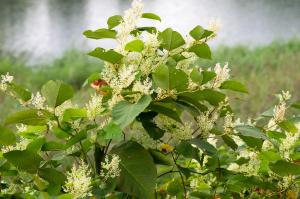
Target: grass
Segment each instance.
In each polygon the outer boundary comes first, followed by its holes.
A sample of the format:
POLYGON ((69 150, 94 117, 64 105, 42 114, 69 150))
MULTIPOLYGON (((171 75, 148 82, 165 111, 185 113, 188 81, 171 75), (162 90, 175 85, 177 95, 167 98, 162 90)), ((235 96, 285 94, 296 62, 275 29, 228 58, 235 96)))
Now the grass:
MULTIPOLYGON (((269 45, 251 49, 246 46, 237 46, 231 47, 221 46, 215 50, 213 60, 209 61, 200 60, 198 64, 202 66, 213 66, 217 61, 223 64, 229 62, 233 78, 241 81, 246 84, 249 90, 249 95, 234 95, 234 101, 231 102, 234 110, 240 114, 243 119, 254 116, 270 107, 271 104, 276 102, 274 95, 282 90, 290 90, 295 100, 300 100, 300 74, 300 39, 294 39, 286 42, 282 42, 276 41, 269 45)), ((47 80, 54 79, 59 79, 72 84, 75 88, 79 89, 84 81, 90 73, 101 70, 101 63, 97 60, 89 57, 83 53, 76 50, 69 50, 62 57, 54 60, 50 63, 41 65, 31 66, 27 66, 25 57, 14 57, 10 55, 0 54, 0 74, 9 72, 15 76, 17 82, 34 91, 38 90, 47 80)), ((17 108, 16 104, 2 94, 0 94, 0 120, 17 108)), ((86 97, 86 91, 81 91, 77 97, 81 99, 86 97)))

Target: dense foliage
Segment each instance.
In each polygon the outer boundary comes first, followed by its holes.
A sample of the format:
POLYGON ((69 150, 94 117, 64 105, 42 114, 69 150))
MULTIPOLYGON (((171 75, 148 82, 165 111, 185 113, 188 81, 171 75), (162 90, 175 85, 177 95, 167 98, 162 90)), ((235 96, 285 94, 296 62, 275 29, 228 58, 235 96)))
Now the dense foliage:
POLYGON ((238 81, 230 79, 228 64, 224 66, 217 64, 212 68, 204 69, 196 64, 197 59, 211 59, 211 52, 207 43, 217 35, 218 27, 216 23, 211 23, 208 29, 198 26, 191 30, 186 39, 170 28, 160 31, 153 27, 142 27, 137 23, 140 18, 161 21, 160 17, 155 14, 143 12, 143 6, 140 1, 134 1, 131 8, 125 12, 124 16, 116 15, 107 20, 108 28, 102 28, 95 31, 90 30, 83 32, 86 37, 94 39, 112 39, 116 41, 116 49, 97 48, 88 54, 105 62, 102 72, 91 75, 86 82, 95 92, 83 108, 71 102, 74 93, 73 88, 61 81, 50 81, 43 85, 41 91, 33 94, 14 82, 14 78, 8 74, 1 76, 0 90, 16 99, 25 108, 9 116, 0 127, 0 137, 1 153, 0 159, 1 197, 6 198, 139 198, 144 199, 163 198, 298 198, 300 183, 300 145, 299 116, 288 117, 288 107, 300 108, 299 104, 290 102, 290 95, 288 91, 278 94, 278 104, 257 117, 242 123, 233 112, 226 94, 227 90, 244 93, 248 92, 247 88, 238 81))

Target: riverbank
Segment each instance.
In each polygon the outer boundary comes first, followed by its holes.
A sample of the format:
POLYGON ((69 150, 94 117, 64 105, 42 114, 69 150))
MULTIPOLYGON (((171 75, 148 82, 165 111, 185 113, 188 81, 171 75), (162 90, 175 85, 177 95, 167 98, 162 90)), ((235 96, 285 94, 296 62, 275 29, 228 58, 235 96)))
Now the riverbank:
MULTIPOLYGON (((236 46, 232 47, 220 46, 214 53, 213 61, 199 61, 199 65, 208 67, 213 65, 217 62, 223 63, 228 62, 231 69, 233 78, 243 82, 249 87, 249 95, 244 95, 234 96, 233 108, 240 113, 242 118, 246 116, 255 116, 260 112, 268 108, 271 103, 275 102, 274 94, 284 90, 290 90, 294 99, 300 101, 300 94, 299 90, 300 86, 300 39, 294 39, 287 42, 274 42, 269 45, 250 49, 245 46, 236 46)), ((76 50, 69 50, 61 58, 54 60, 50 63, 41 65, 29 66, 26 63, 26 56, 14 57, 10 55, 0 54, 0 74, 9 72, 15 76, 17 82, 34 91, 38 90, 42 84, 51 79, 59 79, 71 84, 78 90, 86 78, 91 73, 97 71, 101 68, 101 62, 95 59, 89 57, 83 53, 76 50)), ((0 121, 8 114, 12 112, 16 109, 16 103, 0 94, 0 121)), ((86 91, 82 90, 77 97, 80 98, 86 96, 86 91)))

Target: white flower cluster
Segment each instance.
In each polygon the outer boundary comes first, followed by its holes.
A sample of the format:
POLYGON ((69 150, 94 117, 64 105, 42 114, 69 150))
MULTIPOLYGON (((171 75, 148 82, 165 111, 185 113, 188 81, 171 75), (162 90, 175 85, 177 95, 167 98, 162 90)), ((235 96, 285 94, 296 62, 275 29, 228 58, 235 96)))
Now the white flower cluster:
POLYGON ((154 91, 158 94, 157 95, 156 100, 161 100, 167 98, 167 97, 176 98, 176 93, 178 92, 174 89, 170 90, 165 90, 159 87, 154 91))
POLYGON ((204 137, 207 137, 209 133, 209 132, 214 126, 214 124, 217 120, 219 116, 218 111, 207 111, 205 112, 201 112, 201 113, 197 118, 198 125, 201 131, 201 135, 204 137))
POLYGON ((214 68, 214 72, 216 73, 216 77, 214 79, 212 87, 215 88, 219 88, 223 82, 229 79, 230 77, 230 70, 228 66, 228 63, 226 63, 224 67, 220 67, 222 66, 218 63, 217 63, 214 68))
POLYGON ((22 137, 20 139, 15 145, 11 146, 6 146, 2 148, 1 147, 1 152, 4 153, 5 153, 16 150, 25 150, 28 144, 29 144, 29 140, 22 137))
POLYGON ((152 85, 152 81, 149 77, 147 78, 143 81, 136 81, 133 86, 132 91, 134 91, 142 93, 146 95, 151 95, 153 92, 152 85))
MULTIPOLYGON (((294 154, 293 153, 293 150, 292 150, 294 146, 300 139, 300 132, 299 130, 295 133, 292 133, 288 132, 284 133, 286 134, 286 138, 283 139, 279 147, 279 150, 282 157, 288 160, 290 159, 290 155, 294 154)), ((298 129, 299 129, 300 125, 299 124, 297 125, 298 129)))
POLYGON ((208 28, 209 30, 215 32, 213 33, 217 33, 219 32, 222 25, 221 24, 220 20, 215 18, 211 19, 208 23, 208 28))
POLYGON ((40 92, 38 92, 34 95, 33 93, 30 101, 30 102, 36 109, 40 109, 40 110, 45 108, 44 105, 45 101, 46 103, 46 98, 41 95, 40 92))
POLYGON ((10 84, 13 80, 15 78, 8 73, 5 75, 1 75, 0 90, 5 91, 6 91, 7 87, 7 84, 10 84))
POLYGON ((102 177, 106 180, 110 178, 115 178, 119 176, 121 171, 121 168, 120 170, 119 165, 121 161, 120 157, 117 155, 113 154, 110 160, 108 156, 105 157, 105 163, 104 161, 101 165, 102 169, 100 175, 102 177))
POLYGON ((192 138, 193 137, 193 133, 194 131, 192 127, 192 123, 190 122, 185 122, 182 124, 174 120, 169 117, 159 114, 154 118, 154 120, 155 124, 161 129, 165 131, 164 135, 162 139, 165 143, 168 143, 176 145, 177 144, 182 140, 187 140, 192 138))
POLYGON ((228 134, 229 133, 231 132, 234 126, 233 119, 233 114, 231 113, 227 113, 224 118, 224 122, 223 129, 224 127, 224 132, 228 134))
POLYGON ((97 116, 99 114, 105 110, 105 109, 102 104, 103 95, 102 97, 102 95, 94 94, 91 99, 88 103, 89 104, 86 104, 87 113, 87 117, 91 120, 95 120, 95 119, 97 116))
POLYGON ((85 164, 83 160, 82 160, 79 165, 76 166, 75 163, 71 169, 71 171, 67 172, 67 181, 63 188, 65 192, 70 193, 72 194, 73 198, 82 198, 87 196, 91 196, 91 179, 90 174, 91 176, 91 171, 88 166, 89 165, 85 164))
POLYGON ((123 21, 120 25, 120 27, 116 38, 119 44, 119 46, 116 51, 123 52, 124 48, 124 47, 129 40, 129 36, 131 31, 133 31, 137 23, 137 22, 141 17, 143 13, 143 7, 144 7, 141 1, 139 0, 134 0, 132 3, 132 7, 126 11, 123 17, 123 21))

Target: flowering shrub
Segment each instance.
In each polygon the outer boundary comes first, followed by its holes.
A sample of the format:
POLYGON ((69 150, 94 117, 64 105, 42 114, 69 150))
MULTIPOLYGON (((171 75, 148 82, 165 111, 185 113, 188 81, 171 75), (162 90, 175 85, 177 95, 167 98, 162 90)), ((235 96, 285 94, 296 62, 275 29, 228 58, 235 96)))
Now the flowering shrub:
POLYGON ((186 38, 170 28, 160 31, 153 27, 143 27, 138 25, 138 20, 142 18, 161 21, 160 17, 152 13, 143 13, 143 3, 137 0, 132 3, 132 8, 126 11, 124 16, 114 15, 107 20, 108 28, 84 31, 84 36, 94 39, 115 39, 117 48, 108 50, 101 48, 97 48, 88 54, 104 61, 105 65, 102 71, 91 75, 86 82, 94 89, 94 93, 84 107, 72 103, 73 91, 72 87, 60 81, 49 81, 42 87, 41 91, 33 94, 15 83, 9 73, 1 76, 0 90, 18 100, 24 108, 15 114, 8 116, 0 128, 0 141, 1 149, 0 164, 1 198, 139 198, 144 199, 163 198, 297 198, 299 193, 300 179, 300 145, 299 116, 288 117, 288 107, 300 108, 300 104, 291 104, 289 91, 278 95, 279 102, 259 117, 243 122, 238 119, 230 107, 230 100, 225 93, 229 90, 236 92, 247 93, 247 88, 238 81, 230 79, 228 64, 215 66, 206 70, 194 64, 197 59, 211 59, 211 52, 207 43, 217 35, 218 25, 212 22, 207 30, 197 25, 186 38))

